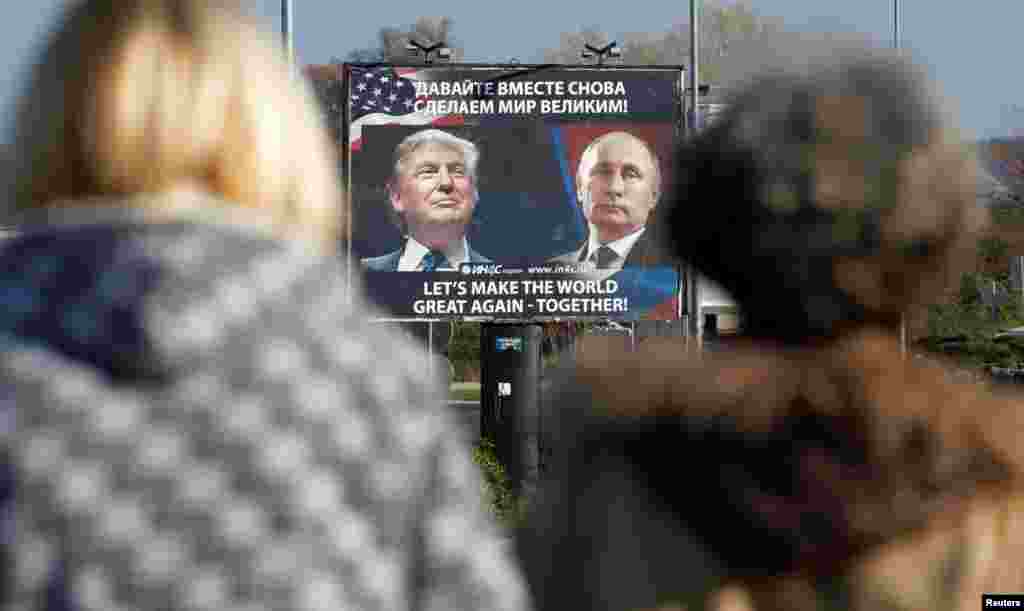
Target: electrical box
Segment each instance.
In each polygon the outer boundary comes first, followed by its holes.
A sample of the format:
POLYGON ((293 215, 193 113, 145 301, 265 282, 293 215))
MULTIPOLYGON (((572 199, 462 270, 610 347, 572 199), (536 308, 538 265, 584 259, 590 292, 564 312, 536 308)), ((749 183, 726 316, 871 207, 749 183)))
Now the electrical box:
POLYGON ((494 441, 498 455, 505 466, 513 489, 520 489, 524 477, 535 471, 540 417, 540 384, 542 329, 540 324, 481 323, 481 435, 494 441))

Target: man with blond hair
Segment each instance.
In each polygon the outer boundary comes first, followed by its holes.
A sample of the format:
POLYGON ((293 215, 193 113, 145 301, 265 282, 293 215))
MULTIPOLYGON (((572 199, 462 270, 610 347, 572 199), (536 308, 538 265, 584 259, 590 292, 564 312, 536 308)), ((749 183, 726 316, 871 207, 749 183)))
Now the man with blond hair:
POLYGON ((395 149, 393 173, 387 184, 389 196, 389 216, 405 237, 400 249, 381 256, 363 259, 362 264, 368 271, 431 271, 445 269, 458 269, 461 263, 486 263, 491 261, 470 248, 466 235, 478 198, 475 175, 480 152, 472 142, 437 129, 430 129, 417 132, 405 138, 395 149))

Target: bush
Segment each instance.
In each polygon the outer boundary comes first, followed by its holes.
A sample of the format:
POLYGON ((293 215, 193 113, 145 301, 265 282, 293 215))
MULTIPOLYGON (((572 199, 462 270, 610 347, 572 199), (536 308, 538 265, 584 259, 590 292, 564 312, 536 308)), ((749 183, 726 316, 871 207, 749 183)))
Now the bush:
POLYGON ((473 460, 481 470, 483 477, 483 492, 486 504, 494 514, 499 524, 509 529, 514 529, 520 522, 525 512, 525 504, 512 492, 504 466, 498 457, 493 440, 482 438, 473 450, 473 460))
POLYGON ((978 245, 978 254, 986 264, 994 264, 1005 258, 1009 245, 1006 241, 998 237, 986 237, 979 240, 978 245))
POLYGON ((971 273, 962 275, 960 289, 955 303, 930 305, 928 313, 928 336, 923 345, 930 351, 954 355, 962 365, 970 367, 1020 367, 1024 362, 1024 348, 1017 341, 995 340, 994 335, 1007 328, 1024 324, 1019 299, 1012 299, 1007 303, 996 308, 984 304, 981 298, 981 287, 992 282, 1003 283, 1000 279, 989 274, 971 273))
POLYGON ((962 275, 958 292, 958 305, 966 307, 977 305, 981 302, 981 289, 980 285, 981 279, 979 274, 966 273, 962 275))
POLYGON ((999 226, 1003 226, 1024 225, 1024 206, 1018 205, 997 206, 990 208, 993 224, 999 226))

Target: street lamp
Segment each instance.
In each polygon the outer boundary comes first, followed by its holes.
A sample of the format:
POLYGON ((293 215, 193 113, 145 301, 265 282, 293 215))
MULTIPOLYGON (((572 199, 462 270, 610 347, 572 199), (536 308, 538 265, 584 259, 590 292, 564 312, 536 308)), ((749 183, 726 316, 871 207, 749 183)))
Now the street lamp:
POLYGON ((594 47, 589 44, 585 44, 585 49, 581 54, 581 58, 588 59, 596 56, 598 65, 603 65, 605 57, 612 57, 616 58, 621 57, 621 50, 615 41, 613 41, 601 48, 594 47))
POLYGON ((446 46, 442 41, 428 46, 424 46, 411 37, 405 47, 410 56, 418 56, 421 52, 424 57, 424 62, 428 64, 432 63, 431 53, 436 52, 437 59, 445 61, 449 60, 451 56, 451 49, 446 46))

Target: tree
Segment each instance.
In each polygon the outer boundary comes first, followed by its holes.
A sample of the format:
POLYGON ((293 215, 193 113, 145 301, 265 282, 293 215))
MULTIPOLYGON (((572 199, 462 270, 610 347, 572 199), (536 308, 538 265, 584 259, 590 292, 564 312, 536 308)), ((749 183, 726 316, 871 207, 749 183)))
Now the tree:
POLYGON ((452 53, 450 61, 461 61, 463 54, 463 49, 452 33, 454 21, 449 17, 420 17, 412 24, 405 28, 383 27, 378 32, 377 46, 358 48, 351 51, 346 57, 347 61, 362 62, 387 62, 417 64, 424 62, 423 54, 411 56, 405 47, 412 38, 425 47, 443 41, 452 53))
POLYGON ((474 322, 452 322, 453 330, 448 355, 455 369, 455 379, 462 381, 478 378, 480 370, 480 323, 474 322))
MULTIPOLYGON (((753 58, 765 46, 775 43, 783 32, 781 20, 756 14, 746 0, 727 3, 721 0, 712 0, 704 3, 700 18, 699 43, 701 82, 720 83, 725 77, 723 70, 725 65, 750 64, 741 60, 746 56, 753 58)), ((689 63, 690 29, 688 23, 683 22, 663 32, 647 33, 627 33, 618 41, 622 51, 621 63, 640 65, 684 65, 689 63)), ((597 46, 607 44, 611 39, 602 29, 595 26, 572 33, 562 33, 559 47, 545 51, 544 60, 548 62, 574 64, 583 62, 580 55, 585 43, 597 46)))
MULTIPOLYGON (((355 49, 349 52, 346 56, 345 61, 369 63, 386 61, 383 51, 377 47, 365 47, 355 49)), ((337 58, 332 58, 332 63, 343 63, 337 58)))
POLYGON ((333 142, 341 146, 341 126, 344 107, 342 101, 344 97, 336 59, 332 59, 332 63, 324 65, 309 65, 304 68, 304 73, 312 89, 323 116, 324 124, 328 129, 333 142))
POLYGON ((543 55, 545 63, 574 64, 583 62, 581 54, 587 44, 599 48, 607 44, 610 40, 607 34, 597 27, 594 26, 582 29, 578 32, 561 33, 561 42, 557 48, 546 50, 543 55))

